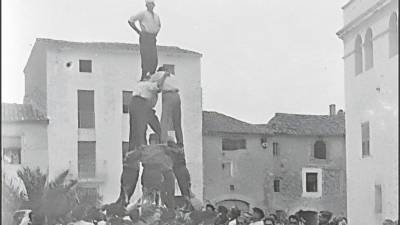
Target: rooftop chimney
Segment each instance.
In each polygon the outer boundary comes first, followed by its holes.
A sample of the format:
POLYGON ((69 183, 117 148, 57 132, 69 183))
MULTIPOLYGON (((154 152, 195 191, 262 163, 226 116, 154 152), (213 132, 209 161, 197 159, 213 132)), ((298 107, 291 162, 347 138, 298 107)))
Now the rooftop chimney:
POLYGON ((332 116, 336 115, 336 108, 335 104, 331 104, 330 106, 329 104, 329 115, 332 116))

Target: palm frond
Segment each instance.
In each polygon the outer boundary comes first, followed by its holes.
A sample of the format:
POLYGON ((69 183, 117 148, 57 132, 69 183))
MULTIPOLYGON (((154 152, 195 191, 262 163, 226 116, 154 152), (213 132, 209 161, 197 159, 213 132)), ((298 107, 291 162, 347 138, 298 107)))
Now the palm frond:
POLYGON ((53 182, 50 182, 55 186, 59 186, 63 185, 69 172, 69 170, 66 170, 63 172, 55 178, 53 182))

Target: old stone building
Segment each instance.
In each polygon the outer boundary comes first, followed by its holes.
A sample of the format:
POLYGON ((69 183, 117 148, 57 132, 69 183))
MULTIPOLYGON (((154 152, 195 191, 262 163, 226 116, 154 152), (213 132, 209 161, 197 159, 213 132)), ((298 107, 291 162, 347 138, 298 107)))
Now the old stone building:
POLYGON ((258 206, 269 212, 282 212, 288 214, 293 213, 301 209, 315 211, 328 210, 338 215, 346 215, 346 181, 345 170, 346 166, 345 149, 345 120, 343 111, 335 112, 335 105, 330 105, 330 115, 305 115, 278 113, 266 124, 257 125, 244 122, 216 112, 203 112, 203 121, 204 199, 216 205, 222 204, 229 206, 235 205, 245 210, 251 207, 258 206))
POLYGON ((284 211, 287 213, 294 213, 301 209, 315 211, 328 210, 332 212, 336 215, 346 215, 346 181, 345 170, 346 166, 345 133, 344 124, 345 126, 344 111, 335 114, 334 105, 331 105, 331 115, 307 115, 278 113, 270 120, 266 126, 270 134, 268 137, 268 158, 272 158, 272 164, 265 178, 265 195, 268 208, 272 210, 284 211))
POLYGON ((229 208, 235 205, 241 209, 246 211, 251 207, 257 206, 265 208, 264 197, 264 177, 269 165, 271 165, 269 154, 265 146, 265 131, 256 126, 216 112, 211 112, 205 111, 203 114, 203 150, 204 200, 217 205, 223 205, 229 208))
POLYGON ((398 219, 398 157, 399 153, 398 138, 398 84, 399 80, 398 67, 398 0, 351 0, 342 7, 343 11, 344 26, 337 34, 339 38, 343 40, 344 50, 343 56, 344 64, 345 89, 347 169, 347 203, 349 224, 382 224, 383 219, 398 219))
POLYGON ((6 172, 7 178, 14 178, 16 175, 16 171, 25 166, 33 168, 40 168, 43 172, 47 172, 48 164, 47 131, 47 128, 49 121, 44 114, 39 111, 34 109, 31 105, 17 104, 2 103, 2 124, 1 128, 2 138, 1 142, 2 152, 2 171, 6 172))

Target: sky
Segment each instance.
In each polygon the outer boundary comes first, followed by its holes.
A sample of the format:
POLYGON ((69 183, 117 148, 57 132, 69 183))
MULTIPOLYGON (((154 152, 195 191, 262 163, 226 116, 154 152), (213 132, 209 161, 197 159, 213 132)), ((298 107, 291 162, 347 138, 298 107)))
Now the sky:
MULTIPOLYGON (((203 110, 216 111, 250 123, 266 123, 278 112, 304 114, 329 114, 329 104, 336 104, 337 109, 344 109, 343 44, 335 34, 343 25, 341 6, 348 0, 251 0, 156 0, 156 12, 160 15, 162 27, 157 39, 159 45, 172 45, 202 53, 201 68, 203 95, 203 110)), ((130 16, 146 8, 143 0, 2 0, 2 94, 2 102, 22 103, 24 94, 24 77, 23 70, 36 38, 49 38, 73 41, 93 42, 97 41, 138 43, 138 37, 126 23, 130 16)))

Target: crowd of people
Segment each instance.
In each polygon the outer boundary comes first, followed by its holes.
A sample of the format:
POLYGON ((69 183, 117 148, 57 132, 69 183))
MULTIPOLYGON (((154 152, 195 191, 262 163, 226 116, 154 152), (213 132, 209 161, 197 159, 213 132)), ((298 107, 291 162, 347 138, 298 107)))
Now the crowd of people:
MULTIPOLYGON (((137 201, 135 204, 129 204, 125 211, 121 211, 121 207, 116 207, 115 203, 103 206, 99 210, 93 207, 85 209, 77 209, 72 212, 72 216, 75 222, 69 225, 166 225, 347 225, 347 217, 335 216, 329 211, 314 212, 301 210, 289 216, 283 216, 279 214, 268 214, 260 208, 255 207, 248 211, 242 211, 236 207, 228 208, 224 206, 220 205, 216 207, 210 203, 204 206, 198 202, 189 203, 190 207, 182 200, 174 211, 160 205, 137 201)), ((387 219, 381 224, 386 225, 397 225, 398 222, 387 219)))

